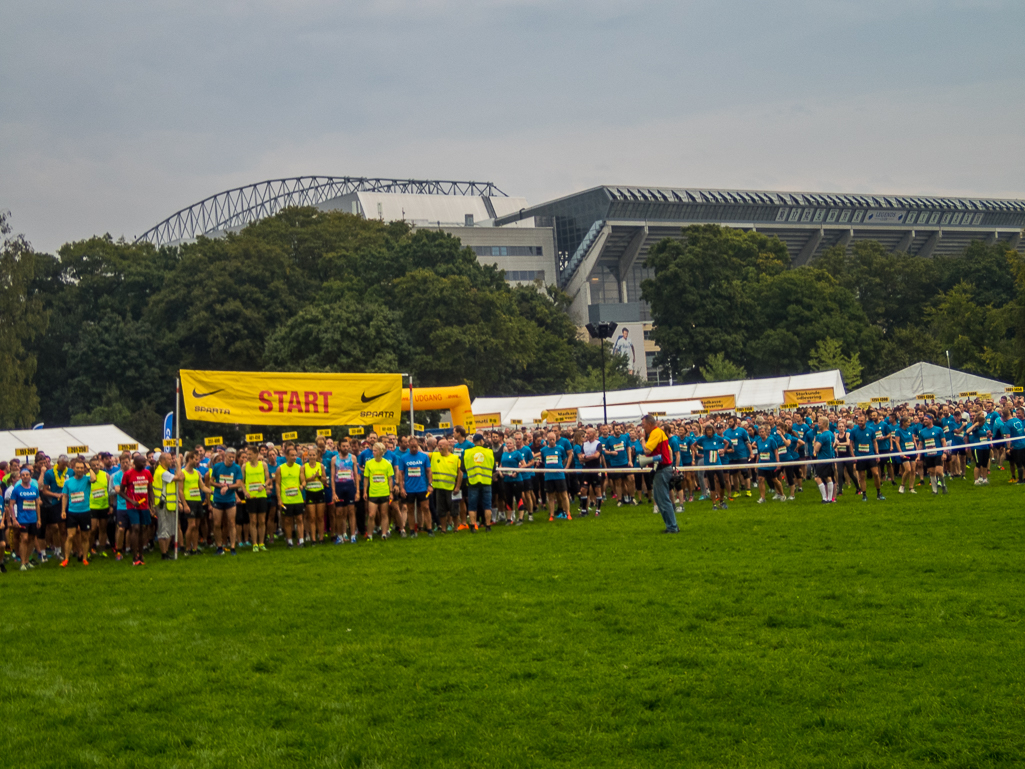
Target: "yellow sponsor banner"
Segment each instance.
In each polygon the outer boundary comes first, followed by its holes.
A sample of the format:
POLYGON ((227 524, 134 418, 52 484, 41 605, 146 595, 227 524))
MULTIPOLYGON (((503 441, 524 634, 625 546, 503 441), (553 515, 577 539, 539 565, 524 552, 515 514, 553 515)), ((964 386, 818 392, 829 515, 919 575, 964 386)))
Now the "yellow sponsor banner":
POLYGON ((712 411, 734 410, 736 407, 736 401, 735 396, 731 395, 706 398, 701 398, 702 408, 712 411))
POLYGON ((373 424, 373 430, 379 435, 397 435, 397 429, 396 425, 390 424, 373 424))
POLYGON ((295 431, 288 432, 282 433, 282 440, 286 441, 291 440, 297 440, 299 432, 295 431))
POLYGON ((425 428, 424 425, 418 423, 414 423, 413 427, 415 432, 424 432, 425 428))
POLYGON ((67 446, 67 453, 70 455, 85 454, 89 452, 89 447, 86 445, 78 445, 74 446, 67 446))
POLYGON ((1004 392, 1011 393, 1021 393, 1025 392, 1025 387, 1018 387, 1010 386, 1005 388, 1004 392))
POLYGON ((347 433, 351 436, 360 436, 364 435, 365 431, 364 427, 350 427, 347 433))
POLYGON ((15 448, 15 456, 30 456, 35 455, 38 451, 37 447, 27 447, 23 448, 15 448))
POLYGON ((332 428, 325 428, 323 429, 318 429, 316 432, 317 437, 332 437, 332 428))
POLYGON ((578 411, 575 407, 571 409, 553 409, 542 412, 542 418, 547 420, 550 423, 578 422, 578 411))
POLYGON ((978 396, 978 391, 966 391, 959 393, 959 397, 974 397, 978 396))
POLYGON ((329 424, 340 425, 397 424, 401 413, 402 391, 400 374, 331 374, 209 371, 183 370, 180 372, 185 405, 185 414, 189 419, 203 421, 279 425, 314 426, 329 424))
POLYGON ((209 447, 222 445, 224 444, 223 437, 217 436, 219 437, 209 437, 205 439, 205 446, 209 447))
POLYGON ((258 443, 263 441, 263 433, 257 433, 255 434, 246 434, 245 439, 246 443, 258 443))
POLYGON ((510 421, 510 425, 516 426, 518 425, 522 425, 524 420, 520 419, 513 419, 511 420, 510 421))
POLYGON ((916 400, 935 400, 935 394, 931 393, 925 393, 916 395, 916 400))
MULTIPOLYGON (((164 439, 162 444, 164 448, 181 447, 181 439, 164 439)), ((212 445, 207 443, 206 445, 212 445)))
POLYGON ((130 443, 126 444, 118 444, 118 452, 129 451, 134 451, 138 450, 138 443, 130 443))
POLYGON ((474 427, 476 428, 501 425, 501 413, 489 413, 485 414, 474 415, 473 419, 474 427))
POLYGON ((451 422, 440 422, 439 425, 439 429, 446 430, 451 428, 452 426, 451 422))
POLYGON ((796 390, 784 390, 784 404, 802 405, 817 404, 824 403, 835 398, 834 390, 831 386, 827 388, 819 388, 796 390))

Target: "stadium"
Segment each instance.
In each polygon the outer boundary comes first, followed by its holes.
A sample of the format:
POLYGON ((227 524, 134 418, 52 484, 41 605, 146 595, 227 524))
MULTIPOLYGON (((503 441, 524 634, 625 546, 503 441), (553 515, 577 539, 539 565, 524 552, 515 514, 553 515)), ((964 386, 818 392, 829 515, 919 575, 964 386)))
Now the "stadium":
POLYGON ((308 176, 270 180, 221 192, 176 212, 138 238, 161 246, 184 242, 199 236, 217 237, 291 206, 310 206, 445 231, 474 251, 481 262, 503 269, 508 283, 554 282, 571 297, 570 315, 578 326, 610 320, 627 329, 636 346, 644 345, 631 371, 657 385, 665 378, 653 364, 658 348, 649 338, 651 313, 640 295, 641 282, 652 275, 645 262, 649 248, 664 238, 680 238, 683 226, 712 223, 778 237, 786 245, 795 266, 805 265, 830 247, 875 240, 889 250, 924 257, 961 254, 972 241, 1002 242, 1022 252, 1022 231, 1025 226, 1025 200, 981 198, 650 187, 604 185, 529 207, 525 198, 508 196, 492 182, 409 180, 356 177, 308 176))

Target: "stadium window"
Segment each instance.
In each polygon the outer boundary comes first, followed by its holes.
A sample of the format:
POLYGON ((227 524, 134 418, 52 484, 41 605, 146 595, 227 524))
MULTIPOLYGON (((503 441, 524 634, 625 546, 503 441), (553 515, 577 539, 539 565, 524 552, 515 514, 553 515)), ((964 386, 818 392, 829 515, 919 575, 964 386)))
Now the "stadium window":
POLYGON ((503 256, 507 256, 508 252, 507 247, 502 246, 504 247, 500 247, 500 255, 503 256))
POLYGON ((491 255, 494 256, 500 256, 500 249, 498 246, 494 246, 491 250, 491 255))

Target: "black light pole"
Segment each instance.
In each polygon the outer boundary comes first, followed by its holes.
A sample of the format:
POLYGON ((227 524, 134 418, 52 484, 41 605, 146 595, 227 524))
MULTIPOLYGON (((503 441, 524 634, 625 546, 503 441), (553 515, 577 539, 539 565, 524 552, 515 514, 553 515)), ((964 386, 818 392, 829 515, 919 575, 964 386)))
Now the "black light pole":
POLYGON ((591 338, 598 338, 601 346, 602 374, 603 412, 603 423, 608 425, 607 412, 606 379, 604 347, 604 340, 612 337, 617 327, 616 322, 600 322, 596 324, 587 323, 586 328, 591 338))

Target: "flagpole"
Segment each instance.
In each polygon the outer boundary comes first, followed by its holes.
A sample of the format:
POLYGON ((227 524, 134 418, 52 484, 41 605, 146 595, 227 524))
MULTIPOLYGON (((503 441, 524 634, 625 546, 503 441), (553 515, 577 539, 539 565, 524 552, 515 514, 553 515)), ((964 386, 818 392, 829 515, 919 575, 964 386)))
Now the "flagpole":
POLYGON ((414 410, 413 387, 412 375, 409 373, 409 389, 410 411, 410 435, 415 437, 414 418, 414 410))
MULTIPOLYGON (((180 395, 181 391, 180 384, 180 378, 176 378, 175 427, 176 451, 177 467, 181 468, 180 418, 179 413, 180 395)), ((178 553, 180 546, 179 538, 181 517, 176 504, 176 511, 177 511, 175 524, 175 544, 174 559, 178 560, 178 553)), ((175 494, 177 494, 177 481, 175 484, 175 494)))

